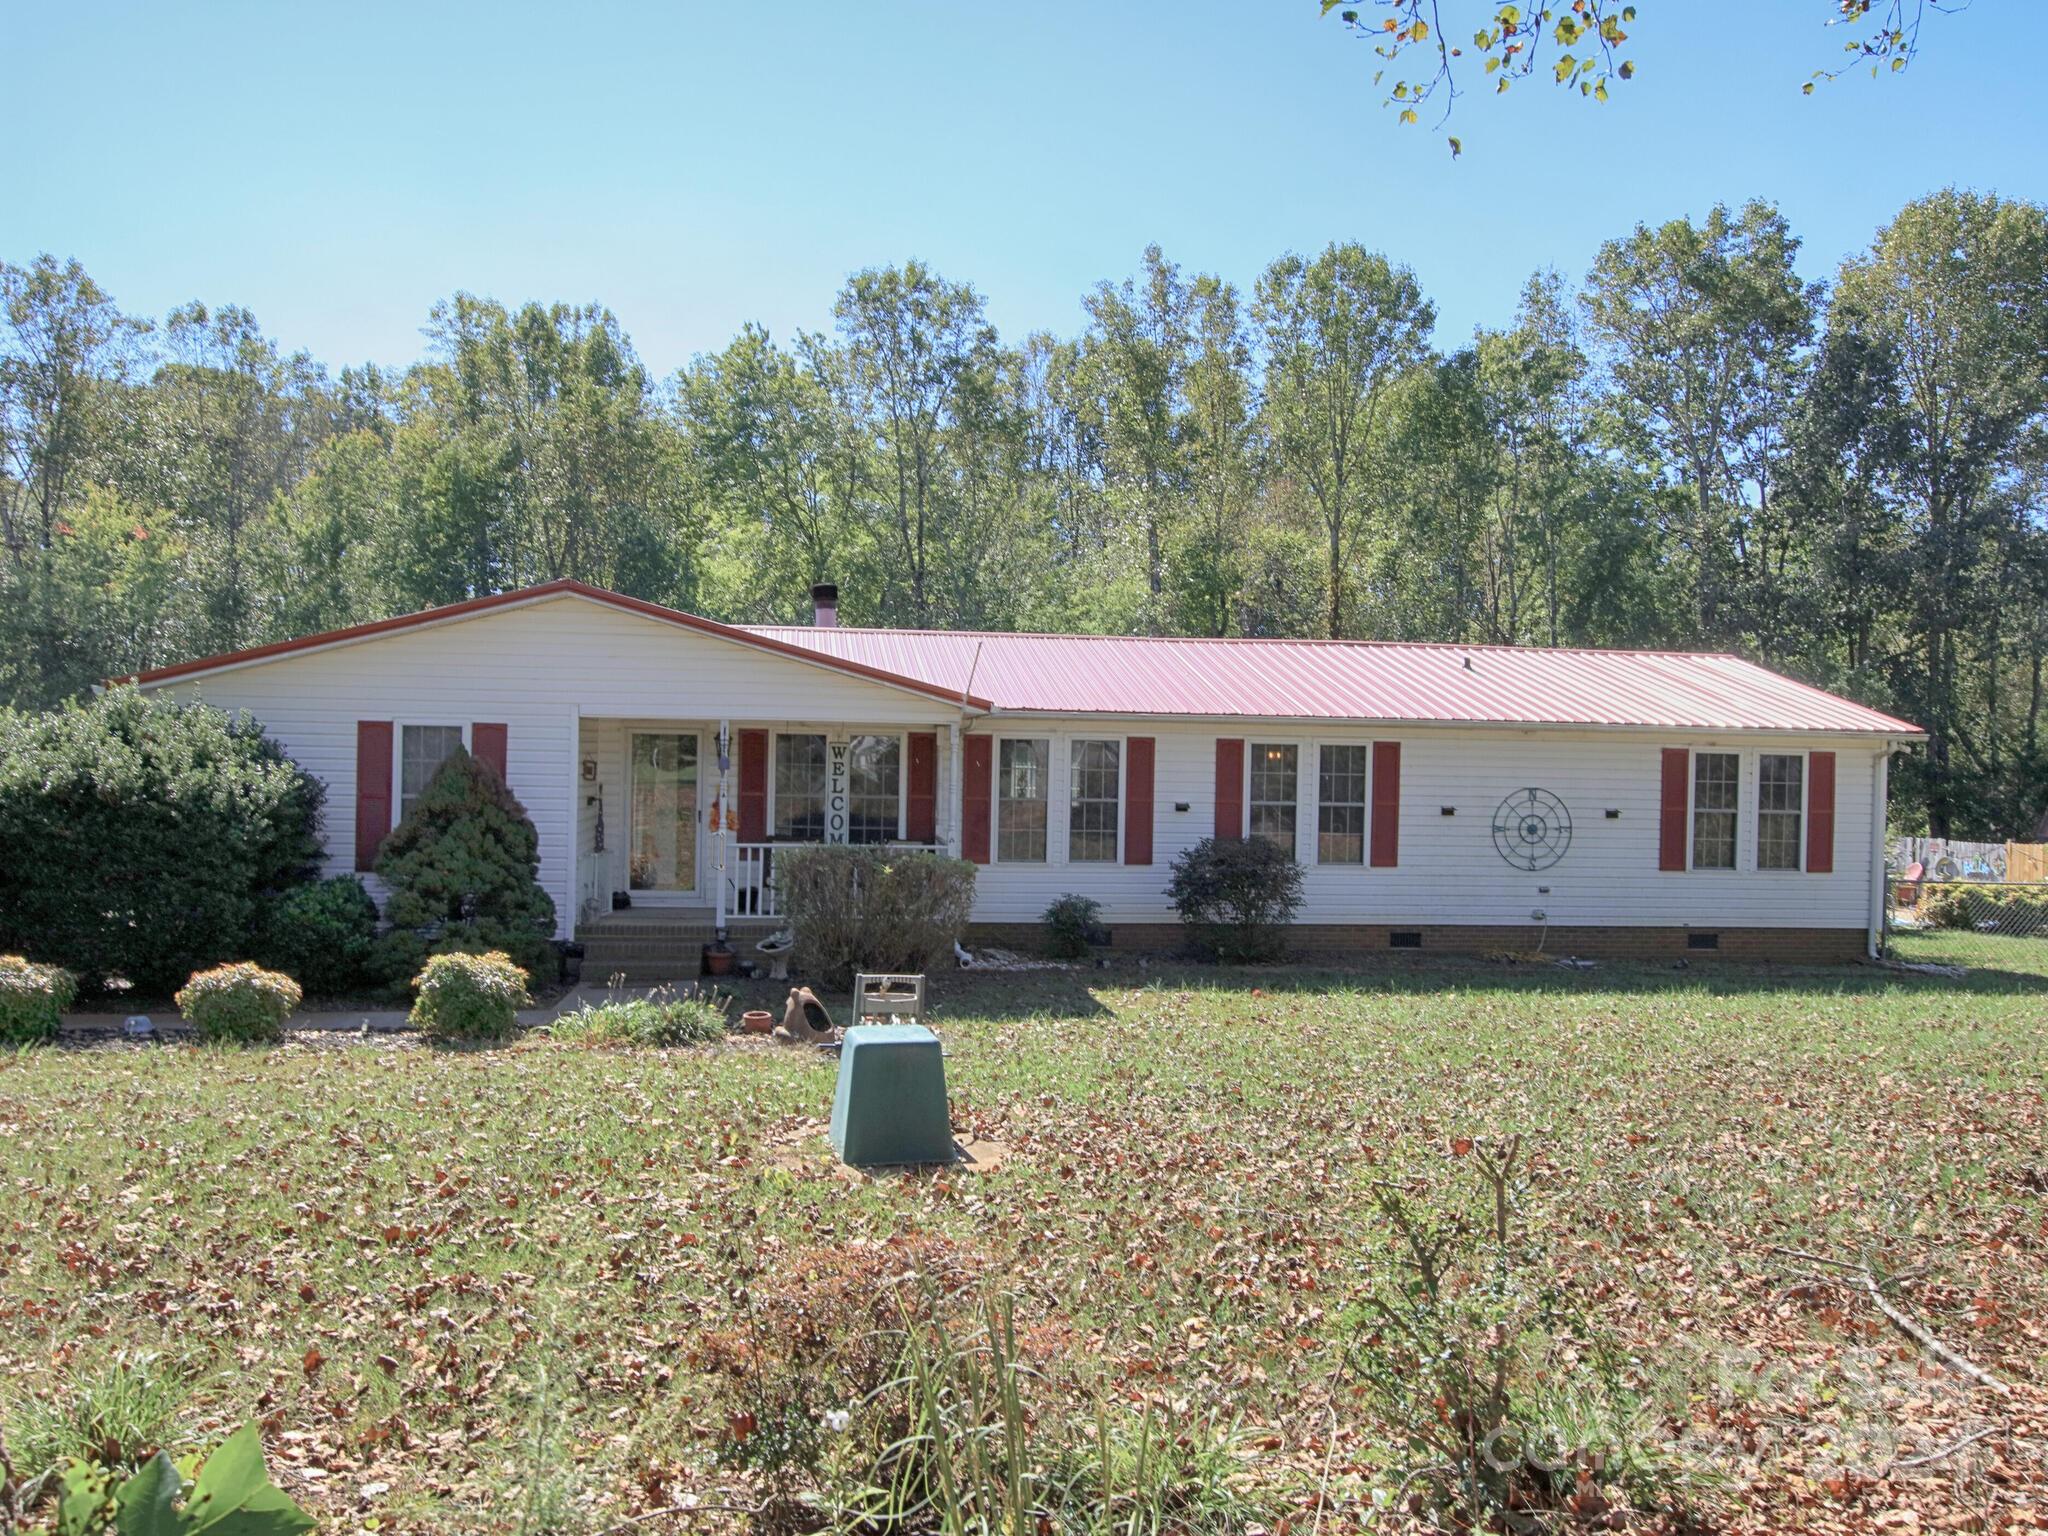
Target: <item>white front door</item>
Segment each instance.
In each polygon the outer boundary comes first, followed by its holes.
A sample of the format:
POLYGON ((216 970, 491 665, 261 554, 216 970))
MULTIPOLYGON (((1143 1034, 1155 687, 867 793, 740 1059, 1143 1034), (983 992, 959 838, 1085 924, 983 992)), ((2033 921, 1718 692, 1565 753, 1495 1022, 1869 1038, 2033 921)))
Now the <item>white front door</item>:
POLYGON ((653 904, 699 896, 700 738, 696 731, 636 730, 629 732, 630 788, 628 838, 628 886, 637 902, 645 897, 653 904))

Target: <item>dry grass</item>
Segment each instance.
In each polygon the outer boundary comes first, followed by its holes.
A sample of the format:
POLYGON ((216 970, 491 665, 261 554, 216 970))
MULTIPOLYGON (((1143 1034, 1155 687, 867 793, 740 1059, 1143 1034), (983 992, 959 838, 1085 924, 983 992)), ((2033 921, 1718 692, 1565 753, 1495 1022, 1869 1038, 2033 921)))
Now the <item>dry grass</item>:
MULTIPOLYGON (((1722 1482, 1688 1512, 1709 1527, 1868 1530, 1885 1517, 1992 1530, 2041 1504, 2048 1155, 2042 1144, 2048 944, 1959 936, 1911 941, 1912 955, 1985 965, 1963 983, 1852 971, 1560 970, 1446 962, 1343 973, 1044 972, 951 980, 937 993, 958 1129, 1007 1146, 998 1171, 864 1179, 835 1168, 822 1146, 834 1068, 816 1055, 760 1046, 590 1052, 538 1038, 484 1051, 304 1042, 253 1053, 169 1047, 41 1050, 0 1059, 0 1403, 62 1399, 120 1358, 149 1354, 187 1386, 180 1436, 203 1439, 259 1416, 280 1482, 338 1529, 601 1529, 685 1500, 748 1507, 757 1487, 717 1455, 730 1430, 729 1341, 758 1326, 763 1288, 875 1248, 972 1254, 976 1283, 1009 1299, 1043 1411, 1149 1407, 1164 1422, 1225 1415, 1238 1508, 1308 1533, 1360 1527, 1400 1458, 1401 1426, 1372 1422, 1344 1374, 1346 1306, 1396 1264, 1373 1186, 1448 1187, 1463 1139, 1520 1132, 1532 1158, 1520 1216, 1575 1302, 1619 1350, 1645 1411, 1627 1432, 1722 1482), (1887 1294, 2016 1391, 2008 1401, 1944 1374, 1828 1269, 1785 1248, 1906 1277, 1887 1294), (1998 1431, 1926 1466, 1905 1466, 1989 1425, 1998 1431)), ((646 1520, 651 1531, 741 1521, 724 1514, 646 1520)))

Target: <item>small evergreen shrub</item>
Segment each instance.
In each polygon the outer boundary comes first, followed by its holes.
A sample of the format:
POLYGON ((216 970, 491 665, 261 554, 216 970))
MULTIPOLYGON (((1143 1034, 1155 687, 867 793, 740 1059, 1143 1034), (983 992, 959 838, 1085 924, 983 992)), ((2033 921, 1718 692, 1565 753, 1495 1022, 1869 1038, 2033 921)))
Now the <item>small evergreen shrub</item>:
POLYGON ((516 1028, 516 1010, 532 1002, 527 990, 528 973, 501 950, 480 954, 453 952, 431 956, 415 980, 417 995, 409 1021, 432 1038, 453 1040, 499 1040, 509 1037, 516 1028))
POLYGON ((1046 950, 1053 958, 1080 959, 1088 957, 1093 944, 1107 941, 1100 919, 1100 905, 1093 898, 1070 892, 1053 901, 1042 915, 1046 950))
POLYGON ((928 853, 910 853, 865 846, 808 845, 775 849, 773 870, 776 887, 797 939, 792 959, 798 970, 836 986, 848 986, 858 971, 920 973, 950 963, 971 911, 976 869, 971 862, 928 853))
POLYGON ((123 976, 144 996, 165 996, 193 971, 249 954, 264 908, 277 894, 310 877, 319 859, 319 820, 324 790, 248 717, 121 688, 56 712, 24 713, 0 709, 0 952, 31 949, 42 959, 73 971, 89 987, 123 976))
POLYGON ((345 996, 360 991, 371 979, 379 916, 375 902, 355 876, 343 876, 302 884, 286 892, 272 908, 265 923, 262 959, 267 966, 294 976, 308 993, 325 997, 345 996))
POLYGON ((1302 900, 1304 871, 1291 855, 1262 838, 1224 839, 1209 837, 1176 858, 1166 893, 1193 938, 1222 962, 1235 963, 1277 960, 1285 954, 1287 930, 1302 900))
POLYGON ((0 955, 0 1047, 53 1042, 58 1036, 62 1013, 72 1004, 77 994, 76 978, 61 967, 37 964, 17 955, 0 955))
POLYGON ((556 1038, 577 1044, 663 1047, 708 1044, 722 1040, 727 1033, 732 999, 722 992, 692 987, 680 993, 658 992, 640 999, 610 1000, 600 1005, 589 1005, 557 1020, 551 1029, 556 1038))
MULTIPOLYGON (((501 952, 530 974, 540 974, 548 964, 555 914, 552 900, 538 883, 538 835, 523 806, 499 777, 459 748, 445 763, 379 852, 375 870, 391 887, 384 913, 396 932, 379 945, 387 965, 429 954, 501 952)), ((410 975, 410 967, 386 974, 410 975)))
POLYGON ((302 1001, 302 990, 291 977, 264 969, 251 962, 238 962, 195 973, 173 999, 185 1019, 208 1042, 267 1043, 279 1039, 283 1022, 302 1001))

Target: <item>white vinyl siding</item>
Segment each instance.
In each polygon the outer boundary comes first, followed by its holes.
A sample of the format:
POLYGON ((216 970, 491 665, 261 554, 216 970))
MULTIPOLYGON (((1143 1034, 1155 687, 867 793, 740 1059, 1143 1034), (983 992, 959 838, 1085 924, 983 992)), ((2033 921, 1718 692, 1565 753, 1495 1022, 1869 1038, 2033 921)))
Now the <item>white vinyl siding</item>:
MULTIPOLYGON (((1876 747, 1839 737, 1825 744, 1838 751, 1836 868, 1833 874, 1792 881, 1743 871, 1659 872, 1660 748, 1693 744, 1664 733, 1401 727, 1403 795, 1397 866, 1376 868, 1317 862, 1316 839, 1305 836, 1302 923, 1529 925, 1536 909, 1554 926, 1864 928, 1873 879, 1868 838, 1876 747), (1539 872, 1517 871, 1504 861, 1492 841, 1491 816, 1501 801, 1534 786, 1557 795, 1573 816, 1573 844, 1559 864, 1539 872)), ((1179 921, 1164 893, 1174 859, 1214 831, 1215 738, 1230 733, 1215 722, 1129 721, 1118 724, 1155 740, 1153 864, 1142 866, 1073 863, 1056 846, 1048 864, 995 862, 979 871, 974 912, 976 922, 1035 923, 1052 899, 1079 889, 1100 902, 1109 925, 1179 921)), ((1317 755, 1324 744, 1369 747, 1374 733, 1320 730, 1302 743, 1299 825, 1318 825, 1317 755)), ((1053 740, 1099 739, 1105 722, 1062 716, 1045 720, 1053 740)), ((1789 749, 1784 740, 1754 748, 1737 738, 1724 748, 1743 757, 1744 794, 1751 794, 1757 751, 1789 749)), ((1056 745, 1052 763, 1063 773, 1068 748, 1056 745)), ((1063 803, 1071 790, 1057 781, 1052 795, 1063 803)))
MULTIPOLYGON (((940 730, 961 717, 956 704, 634 614, 565 593, 538 600, 318 650, 285 655, 159 686, 168 695, 251 712, 294 759, 326 784, 325 873, 353 871, 357 725, 361 721, 440 723, 486 719, 507 725, 507 781, 538 830, 542 883, 556 904, 558 938, 573 933, 582 899, 607 904, 610 890, 623 888, 626 822, 624 735, 606 735, 604 746, 586 751, 585 729, 621 719, 652 728, 685 721, 709 732, 721 720, 776 729, 786 721, 821 730, 848 721, 857 729, 940 730), (608 854, 594 860, 589 847, 603 790, 608 854), (603 762, 598 781, 579 780, 583 756, 603 762)), ((950 791, 946 753, 940 753, 941 828, 950 791)))

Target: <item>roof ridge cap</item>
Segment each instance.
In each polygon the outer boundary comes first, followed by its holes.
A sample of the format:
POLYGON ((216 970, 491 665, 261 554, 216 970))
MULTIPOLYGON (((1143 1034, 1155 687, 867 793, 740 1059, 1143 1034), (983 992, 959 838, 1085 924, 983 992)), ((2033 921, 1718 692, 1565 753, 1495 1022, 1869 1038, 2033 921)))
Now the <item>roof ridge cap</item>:
POLYGON ((1722 659, 1762 666, 1733 652, 1660 647, 1612 647, 1592 645, 1526 645, 1496 642, 1271 636, 1211 636, 1133 635, 1079 631, 920 628, 909 626, 814 625, 800 623, 736 624, 731 627, 754 632, 791 632, 807 634, 848 634, 971 638, 1073 640, 1212 645, 1286 645, 1350 648, 1373 648, 1526 654, 1669 657, 1690 660, 1722 659))

